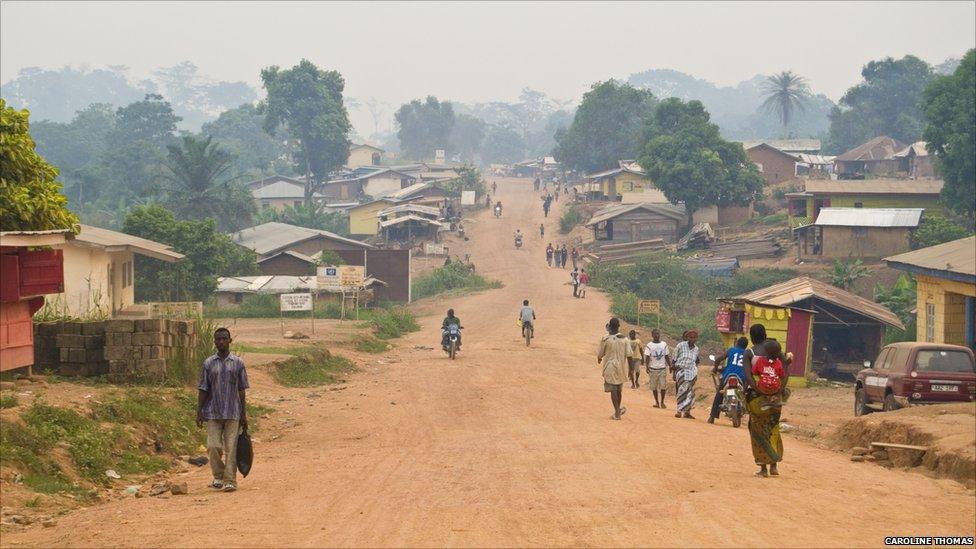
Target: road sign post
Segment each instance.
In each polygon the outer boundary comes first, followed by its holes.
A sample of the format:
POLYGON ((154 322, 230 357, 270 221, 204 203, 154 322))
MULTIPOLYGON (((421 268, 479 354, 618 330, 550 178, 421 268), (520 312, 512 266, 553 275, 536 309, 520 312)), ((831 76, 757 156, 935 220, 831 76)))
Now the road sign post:
POLYGON ((311 326, 314 335, 314 299, 312 293, 293 293, 291 294, 280 294, 280 326, 282 334, 284 336, 283 321, 283 313, 287 311, 310 311, 311 315, 311 326))
POLYGON ((638 300, 637 307, 637 323, 640 327, 640 318, 641 314, 653 314, 657 315, 657 327, 660 328, 660 317, 661 305, 660 300, 653 299, 655 300, 638 300))

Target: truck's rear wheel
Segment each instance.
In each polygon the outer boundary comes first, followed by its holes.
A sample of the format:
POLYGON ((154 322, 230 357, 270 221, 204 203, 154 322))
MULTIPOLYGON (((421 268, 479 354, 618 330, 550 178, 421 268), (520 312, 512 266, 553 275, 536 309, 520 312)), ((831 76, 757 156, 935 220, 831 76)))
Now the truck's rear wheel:
POLYGON ((866 394, 866 390, 862 387, 855 390, 854 410, 854 416, 863 416, 873 411, 867 405, 866 394))
POLYGON ((883 410, 887 412, 888 411, 894 411, 900 409, 901 407, 895 399, 893 393, 888 393, 885 397, 883 404, 883 410))

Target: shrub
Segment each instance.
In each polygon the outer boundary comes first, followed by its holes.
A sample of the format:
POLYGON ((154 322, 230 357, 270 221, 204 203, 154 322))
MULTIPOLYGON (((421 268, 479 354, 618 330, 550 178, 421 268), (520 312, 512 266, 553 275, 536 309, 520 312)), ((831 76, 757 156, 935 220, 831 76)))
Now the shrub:
POLYGON ((932 246, 971 236, 973 232, 965 227, 947 218, 933 215, 926 215, 922 220, 918 228, 911 233, 910 239, 911 247, 913 250, 932 246))
POLYGON ((576 208, 575 205, 571 205, 564 213, 559 220, 559 230, 561 234, 567 234, 571 232, 574 227, 583 221, 582 216, 576 208))
POLYGON ((0 409, 17 407, 18 403, 18 399, 16 394, 4 394, 0 396, 0 409))
POLYGON ((276 381, 282 385, 293 387, 303 387, 316 386, 335 383, 341 381, 340 374, 354 370, 354 366, 347 358, 331 354, 328 350, 321 348, 312 348, 305 353, 274 364, 272 374, 276 381))
POLYGON ((453 291, 476 291, 501 287, 501 282, 494 280, 490 280, 474 272, 472 268, 461 263, 455 262, 435 269, 417 278, 412 284, 412 294, 414 299, 419 299, 453 291))
POLYGON ((375 330, 376 336, 381 339, 391 339, 399 337, 406 333, 418 331, 420 327, 413 314, 403 308, 392 308, 375 311, 371 323, 375 330))

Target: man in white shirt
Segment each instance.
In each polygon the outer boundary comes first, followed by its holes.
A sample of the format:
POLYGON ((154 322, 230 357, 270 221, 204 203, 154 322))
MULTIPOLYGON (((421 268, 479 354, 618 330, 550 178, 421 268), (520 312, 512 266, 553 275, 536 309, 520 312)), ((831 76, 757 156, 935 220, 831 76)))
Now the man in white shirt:
POLYGON ((660 330, 655 328, 651 331, 652 339, 644 348, 644 362, 649 378, 648 384, 655 400, 654 408, 665 408, 665 396, 667 380, 666 373, 670 363, 670 350, 668 344, 661 340, 660 330))

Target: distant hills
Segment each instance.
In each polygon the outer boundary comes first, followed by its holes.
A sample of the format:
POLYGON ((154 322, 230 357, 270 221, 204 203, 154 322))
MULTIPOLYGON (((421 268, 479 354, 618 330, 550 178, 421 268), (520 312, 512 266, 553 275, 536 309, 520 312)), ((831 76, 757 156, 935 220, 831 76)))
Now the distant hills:
MULTIPOLYGON (((668 69, 653 69, 631 75, 628 79, 629 84, 648 89, 658 98, 677 97, 686 100, 698 99, 702 102, 711 115, 712 121, 719 125, 724 137, 737 140, 788 137, 783 135, 782 127, 776 116, 759 111, 763 98, 762 88, 767 76, 757 75, 732 87, 722 87, 679 71, 668 69)), ((828 116, 835 103, 822 94, 814 94, 806 110, 798 114, 790 130, 791 138, 819 137, 827 133, 829 126, 828 116)))

